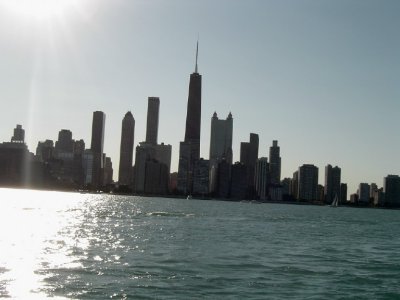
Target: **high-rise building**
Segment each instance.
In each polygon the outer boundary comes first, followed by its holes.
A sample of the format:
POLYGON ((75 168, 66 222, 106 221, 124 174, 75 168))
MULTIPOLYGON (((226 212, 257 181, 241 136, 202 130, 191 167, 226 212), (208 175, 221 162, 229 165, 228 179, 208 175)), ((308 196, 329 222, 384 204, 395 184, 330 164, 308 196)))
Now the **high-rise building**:
POLYGON ((73 153, 74 145, 74 141, 72 138, 72 131, 65 129, 60 130, 58 136, 58 141, 56 141, 55 146, 56 155, 58 156, 58 154, 62 155, 64 153, 73 153))
POLYGON ((280 184, 281 176, 281 165, 280 148, 278 145, 278 141, 274 140, 272 145, 269 150, 269 158, 270 162, 269 164, 271 180, 271 184, 276 184, 274 185, 280 184))
POLYGON ((74 143, 74 154, 76 155, 80 155, 82 156, 84 152, 85 148, 85 143, 83 139, 79 140, 75 140, 74 143))
POLYGON ((378 190, 378 187, 376 183, 371 183, 370 186, 370 198, 374 198, 375 192, 376 191, 378 190))
POLYGON ((255 172, 255 186, 257 194, 257 195, 261 200, 265 200, 268 198, 268 194, 270 181, 270 171, 268 160, 266 157, 262 157, 257 160, 255 172))
POLYGON ((218 188, 217 183, 218 185, 218 167, 219 163, 223 160, 228 163, 232 165, 232 144, 233 122, 232 114, 230 112, 226 120, 222 120, 218 119, 217 113, 215 111, 211 120, 211 127, 210 150, 209 156, 210 158, 210 192, 216 192, 218 188))
POLYGON ((250 142, 242 142, 240 152, 240 162, 246 166, 248 170, 247 169, 247 174, 248 196, 250 198, 254 196, 255 188, 255 166, 258 158, 259 140, 258 134, 250 133, 250 142))
POLYGON ((198 195, 205 196, 209 194, 209 188, 210 184, 209 179, 209 160, 207 160, 200 158, 195 164, 193 180, 193 194, 198 195))
POLYGON ((245 199, 246 199, 247 193, 247 173, 248 169, 243 163, 237 162, 236 163, 232 165, 231 172, 231 185, 230 198, 238 200, 245 199))
POLYGON ((110 157, 106 157, 104 153, 104 170, 103 185, 105 186, 109 185, 113 183, 113 171, 112 162, 110 157))
POLYGON ((148 100, 147 122, 146 133, 146 143, 155 144, 157 144, 158 133, 159 117, 159 113, 160 99, 157 97, 149 97, 148 100))
POLYGON ((370 187, 368 183, 361 183, 359 184, 358 195, 358 203, 363 205, 367 205, 369 203, 370 193, 370 187))
POLYGON ((93 173, 94 158, 93 151, 89 149, 87 149, 84 151, 83 158, 83 180, 84 186, 87 186, 92 184, 93 182, 93 177, 94 171, 93 173))
POLYGON ((91 183, 94 188, 97 188, 101 186, 103 182, 103 149, 104 143, 105 121, 105 114, 100 111, 95 111, 93 114, 92 131, 91 144, 91 148, 93 156, 93 165, 92 169, 93 173, 92 177, 92 181, 91 183))
POLYGON ((283 200, 289 200, 291 199, 290 194, 291 196, 291 191, 292 179, 290 178, 285 178, 281 180, 282 190, 282 194, 283 200))
POLYGON ((325 202, 329 204, 331 204, 335 197, 338 197, 338 201, 340 199, 341 187, 340 189, 341 179, 341 170, 338 166, 332 167, 329 163, 325 168, 325 179, 324 194, 325 202))
POLYGON ((54 148, 54 144, 52 140, 46 140, 43 142, 38 142, 38 145, 36 149, 36 155, 40 161, 45 162, 49 161, 53 156, 54 148))
POLYGON ((345 183, 341 183, 340 188, 340 203, 342 204, 346 204, 348 199, 347 198, 347 184, 345 183))
POLYGON ((159 195, 163 195, 168 192, 169 176, 169 172, 166 164, 160 162, 154 159, 146 160, 145 169, 145 179, 144 192, 147 194, 159 195))
POLYGON ((21 125, 17 124, 15 130, 14 128, 14 133, 11 139, 11 142, 16 143, 24 143, 25 133, 25 132, 21 125))
POLYGON ((120 185, 132 185, 133 177, 132 161, 133 159, 134 135, 135 123, 135 119, 130 111, 125 114, 122 122, 121 141, 120 147, 120 151, 119 174, 118 181, 120 185))
POLYGON ((232 164, 232 144, 233 124, 233 120, 231 112, 225 120, 219 120, 217 114, 215 111, 211 120, 211 129, 210 148, 210 152, 209 156, 210 160, 210 164, 215 165, 224 158, 228 163, 232 164))
POLYGON ((399 207, 400 205, 400 177, 397 175, 388 175, 388 176, 384 178, 384 183, 385 203, 386 205, 392 207, 399 207))
POLYGON ((217 172, 217 195, 222 198, 229 198, 231 185, 231 174, 232 164, 227 162, 223 159, 218 165, 217 172))
POLYGON ((146 127, 146 141, 139 144, 136 148, 136 154, 134 172, 134 189, 136 193, 161 194, 167 193, 168 189, 172 147, 163 143, 157 145, 158 133, 158 121, 160 100, 156 97, 148 97, 147 129, 146 127))
POLYGON ((318 169, 316 166, 309 164, 305 164, 300 167, 298 172, 299 176, 298 191, 298 199, 302 201, 314 201, 318 199, 318 169))
POLYGON ((298 200, 299 199, 298 195, 299 189, 298 190, 299 182, 299 171, 295 171, 293 174, 293 176, 291 184, 290 194, 293 198, 294 199, 298 200))
POLYGON ((154 160, 155 152, 154 145, 145 142, 141 142, 136 148, 135 162, 134 173, 134 191, 137 193, 145 193, 146 173, 146 162, 149 161, 154 160))
POLYGON ((179 165, 178 170, 178 191, 185 194, 191 194, 193 190, 193 175, 195 163, 200 159, 200 138, 201 116, 201 87, 202 77, 198 72, 198 67, 197 63, 198 57, 198 44, 197 42, 195 72, 190 75, 189 90, 186 119, 185 136, 184 142, 180 143, 179 165))

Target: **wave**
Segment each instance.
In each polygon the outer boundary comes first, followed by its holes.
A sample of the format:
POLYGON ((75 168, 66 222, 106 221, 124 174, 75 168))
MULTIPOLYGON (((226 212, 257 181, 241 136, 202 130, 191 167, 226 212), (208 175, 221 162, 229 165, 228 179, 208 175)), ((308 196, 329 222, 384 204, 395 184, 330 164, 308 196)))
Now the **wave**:
POLYGON ((168 217, 192 217, 195 215, 190 213, 176 212, 169 212, 157 211, 155 212, 150 212, 145 215, 150 216, 168 217))

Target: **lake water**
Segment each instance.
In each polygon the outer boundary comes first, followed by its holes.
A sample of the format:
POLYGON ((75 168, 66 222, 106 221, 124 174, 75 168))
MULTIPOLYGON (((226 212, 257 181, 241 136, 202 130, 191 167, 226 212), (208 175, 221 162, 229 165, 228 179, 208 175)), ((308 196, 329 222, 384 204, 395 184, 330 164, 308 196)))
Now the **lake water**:
POLYGON ((400 299, 400 210, 363 209, 274 204, 259 204, 156 198, 149 198, 0 189, 0 297, 24 299, 51 297, 65 299, 346 299, 400 299))

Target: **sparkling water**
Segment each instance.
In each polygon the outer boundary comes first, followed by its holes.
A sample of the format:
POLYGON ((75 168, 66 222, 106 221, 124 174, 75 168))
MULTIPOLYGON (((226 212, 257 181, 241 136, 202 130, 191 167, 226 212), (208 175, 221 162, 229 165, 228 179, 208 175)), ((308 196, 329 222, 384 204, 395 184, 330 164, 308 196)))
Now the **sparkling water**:
POLYGON ((247 203, 103 195, 0 189, 0 297, 26 299, 51 297, 65 299, 349 299, 400 299, 400 210, 362 209, 342 207, 247 203))

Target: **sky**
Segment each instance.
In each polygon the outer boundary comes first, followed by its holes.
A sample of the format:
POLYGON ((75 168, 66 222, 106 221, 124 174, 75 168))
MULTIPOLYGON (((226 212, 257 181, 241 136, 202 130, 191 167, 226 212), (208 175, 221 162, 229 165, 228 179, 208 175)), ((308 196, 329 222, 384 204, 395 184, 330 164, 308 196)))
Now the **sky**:
POLYGON ((231 111, 234 119, 233 140, 234 162, 240 159, 240 142, 248 141, 250 132, 259 134, 260 141, 259 156, 267 156, 273 139, 281 146, 282 177, 290 177, 303 164, 310 163, 319 167, 319 183, 324 184, 324 169, 327 164, 342 167, 342 182, 348 183, 350 193, 355 193, 359 182, 383 184, 383 177, 389 174, 400 174, 400 34, 400 2, 396 0, 312 0, 199 0, 0 0, 0 141, 9 141, 16 124, 21 124, 25 130, 29 151, 35 152, 38 141, 56 140, 61 129, 71 129, 74 139, 84 139, 90 149, 92 112, 101 109, 106 115, 104 151, 112 158, 115 180, 117 180, 122 119, 127 111, 131 111, 135 119, 135 146, 145 139, 147 107, 147 97, 160 96, 159 142, 173 145, 171 171, 178 171, 179 143, 184 137, 189 75, 194 72, 196 43, 199 39, 199 73, 203 76, 202 97, 201 156, 208 159, 211 118, 215 110, 223 120, 231 111))

